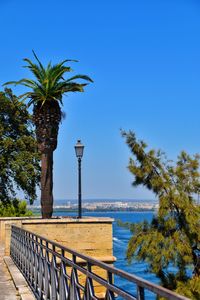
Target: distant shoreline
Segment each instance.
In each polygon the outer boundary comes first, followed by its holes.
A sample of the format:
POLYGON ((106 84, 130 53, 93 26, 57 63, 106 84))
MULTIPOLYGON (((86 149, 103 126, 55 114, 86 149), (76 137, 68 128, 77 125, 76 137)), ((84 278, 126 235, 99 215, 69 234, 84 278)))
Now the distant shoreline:
MULTIPOLYGON (((156 201, 149 201, 145 200, 141 201, 132 200, 115 200, 115 201, 110 199, 108 200, 104 199, 100 200, 96 199, 97 200, 89 201, 86 200, 82 202, 82 210, 84 213, 97 212, 120 212, 118 211, 126 212, 130 212, 157 211, 160 204, 156 201)), ((54 212, 57 212, 76 213, 78 209, 77 202, 77 200, 68 200, 70 201, 62 200, 56 200, 58 201, 54 201, 54 212)), ((29 206, 29 209, 35 212, 39 212, 41 207, 39 202, 33 204, 33 206, 29 206)))
MULTIPOLYGON (((93 209, 87 209, 83 208, 82 210, 83 214, 85 212, 153 212, 157 209, 151 208, 129 208, 119 209, 115 208, 111 209, 93 209)), ((57 212, 69 212, 76 213, 77 211, 77 209, 61 208, 55 208, 53 209, 54 213, 57 212)), ((39 207, 35 208, 33 207, 28 208, 34 213, 35 212, 40 212, 40 208, 39 207)))

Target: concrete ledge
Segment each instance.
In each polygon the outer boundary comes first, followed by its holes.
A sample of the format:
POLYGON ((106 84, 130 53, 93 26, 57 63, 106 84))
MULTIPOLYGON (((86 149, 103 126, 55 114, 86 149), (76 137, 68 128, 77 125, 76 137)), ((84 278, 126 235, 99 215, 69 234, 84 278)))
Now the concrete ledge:
POLYGON ((73 223, 71 224, 78 223, 98 223, 102 224, 103 223, 109 223, 107 224, 113 223, 114 219, 109 217, 88 217, 83 217, 80 219, 75 217, 71 217, 69 216, 65 217, 61 216, 62 217, 58 217, 47 219, 35 218, 25 219, 25 217, 22 221, 22 225, 29 224, 59 224, 64 223, 68 224, 73 223))
POLYGON ((11 258, 6 256, 5 258, 4 256, 4 261, 6 265, 11 276, 17 291, 21 300, 34 300, 36 299, 28 285, 24 277, 14 263, 11 258))

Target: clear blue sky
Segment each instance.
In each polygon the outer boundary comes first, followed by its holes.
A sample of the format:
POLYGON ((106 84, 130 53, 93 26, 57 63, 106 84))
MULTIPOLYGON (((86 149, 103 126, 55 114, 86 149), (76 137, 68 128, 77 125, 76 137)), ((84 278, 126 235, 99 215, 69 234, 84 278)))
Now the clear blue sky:
MULTIPOLYGON (((54 178, 54 198, 76 198, 77 192, 77 163, 74 152, 74 145, 79 137, 85 145, 85 154, 83 160, 83 198, 152 198, 153 196, 143 188, 136 189, 131 187, 132 178, 126 168, 130 154, 128 149, 120 135, 120 128, 134 130, 139 138, 144 139, 151 147, 164 149, 173 160, 183 148, 190 153, 200 152, 200 40, 200 4, 198 0, 103 0, 99 1, 89 0, 66 1, 38 0, 31 1, 19 0, 1 0, 0 5, 1 12, 0 25, 1 31, 0 80, 1 84, 9 80, 16 80, 29 75, 26 69, 22 68, 24 57, 32 58, 31 49, 35 50, 42 62, 46 63, 50 60, 57 62, 66 58, 78 59, 79 63, 73 65, 75 72, 90 75, 95 83, 87 87, 84 94, 72 94, 64 98, 64 111, 68 114, 60 129, 58 148, 55 153, 54 178)), ((14 90, 17 94, 23 91, 19 88, 14 90)))

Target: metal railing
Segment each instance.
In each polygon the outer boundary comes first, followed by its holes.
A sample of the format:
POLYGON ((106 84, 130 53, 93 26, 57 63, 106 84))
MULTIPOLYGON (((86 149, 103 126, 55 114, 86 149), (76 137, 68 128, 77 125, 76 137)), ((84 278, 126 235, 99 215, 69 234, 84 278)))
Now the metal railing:
POLYGON ((43 237, 15 226, 12 226, 11 237, 11 256, 15 263, 23 274, 37 299, 46 300, 97 300, 101 299, 110 300, 118 299, 133 300, 142 300, 149 299, 149 291, 156 296, 164 297, 165 299, 178 300, 184 300, 189 299, 143 279, 120 270, 109 265, 65 247, 59 244, 49 240, 43 237), (126 291, 116 285, 114 277, 120 277, 132 284, 133 288, 131 292, 126 291))

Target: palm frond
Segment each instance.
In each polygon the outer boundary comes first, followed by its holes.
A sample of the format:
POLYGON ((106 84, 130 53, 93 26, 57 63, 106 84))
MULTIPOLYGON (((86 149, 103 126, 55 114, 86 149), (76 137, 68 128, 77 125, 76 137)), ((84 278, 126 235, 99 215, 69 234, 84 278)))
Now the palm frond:
POLYGON ((17 81, 11 81, 4 83, 3 86, 10 85, 17 85, 17 81))
POLYGON ((61 66, 64 64, 68 62, 78 62, 78 60, 66 59, 64 60, 57 64, 61 66))
POLYGON ((22 85, 25 84, 30 85, 30 87, 35 87, 33 86, 37 83, 33 80, 24 78, 16 82, 17 85, 22 84, 22 85))
POLYGON ((27 92, 23 94, 22 93, 19 97, 18 95, 18 99, 23 99, 24 97, 28 98, 26 97, 31 97, 32 93, 33 92, 27 92))
POLYGON ((41 70, 45 72, 45 69, 40 61, 37 56, 35 52, 34 51, 33 49, 32 51, 34 56, 39 64, 40 68, 41 68, 41 70))
POLYGON ((92 82, 93 84, 93 80, 89 77, 90 76, 84 75, 78 74, 80 75, 76 75, 72 77, 65 81, 69 82, 76 79, 81 79, 92 82))
POLYGON ((47 70, 51 70, 52 65, 51 67, 51 61, 50 61, 47 66, 47 70))
POLYGON ((84 92, 84 86, 88 85, 87 83, 83 84, 71 83, 69 84, 64 87, 63 86, 63 91, 64 93, 69 92, 84 92))
POLYGON ((53 86, 57 81, 59 81, 61 78, 64 82, 65 78, 64 80, 63 76, 66 72, 70 72, 72 70, 68 67, 64 67, 65 66, 58 68, 57 66, 57 68, 52 75, 53 75, 52 82, 53 86))
POLYGON ((38 81, 42 81, 45 75, 45 74, 44 70, 41 70, 39 66, 31 62, 29 59, 25 58, 26 59, 22 59, 30 65, 23 66, 25 67, 23 68, 28 68, 38 80, 38 81))

